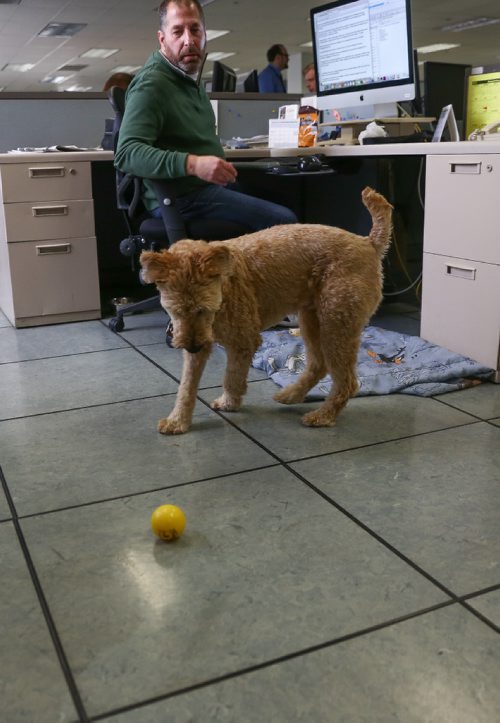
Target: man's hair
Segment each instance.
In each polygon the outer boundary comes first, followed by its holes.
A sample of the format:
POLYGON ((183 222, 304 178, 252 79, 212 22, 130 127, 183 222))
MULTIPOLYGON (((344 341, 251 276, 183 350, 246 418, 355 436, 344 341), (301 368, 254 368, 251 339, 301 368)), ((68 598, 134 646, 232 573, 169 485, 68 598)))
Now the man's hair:
POLYGON ((303 69, 303 75, 305 76, 310 70, 314 70, 315 72, 315 66, 314 62, 309 62, 303 69))
POLYGON ((267 59, 269 63, 273 62, 276 56, 282 54, 283 54, 283 46, 279 44, 273 44, 275 45, 271 46, 267 52, 267 59))
POLYGON ((187 6, 194 5, 197 9, 201 22, 205 28, 205 19, 203 9, 199 1, 200 0, 163 0, 158 8, 159 16, 159 24, 161 29, 166 21, 167 9, 170 4, 175 4, 181 6, 187 6))

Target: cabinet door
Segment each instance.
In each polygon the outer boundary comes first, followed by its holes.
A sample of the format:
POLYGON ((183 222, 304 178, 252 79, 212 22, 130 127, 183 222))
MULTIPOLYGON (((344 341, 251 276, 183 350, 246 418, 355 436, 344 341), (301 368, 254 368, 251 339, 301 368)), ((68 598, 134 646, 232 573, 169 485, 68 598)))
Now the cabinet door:
POLYGON ((13 242, 35 240, 46 240, 58 238, 86 237, 95 235, 94 213, 92 200, 57 200, 48 202, 12 203, 4 205, 5 220, 8 242, 13 242))
POLYGON ((499 200, 500 178, 500 156, 492 153, 483 155, 451 156, 429 156, 427 160, 425 204, 424 243, 424 251, 493 263, 500 264, 500 204, 499 200))
POLYGON ((48 162, 17 163, 6 163, 1 166, 3 203, 26 201, 50 201, 54 199, 91 199, 92 195, 90 162, 48 162))
POLYGON ((13 291, 14 314, 16 318, 42 316, 100 309, 100 303, 96 241, 94 237, 64 240, 20 242, 8 245, 13 291))
POLYGON ((424 253, 421 322, 420 335, 427 340, 473 359, 495 370, 499 368, 500 330, 500 265, 486 264, 469 260, 424 253))

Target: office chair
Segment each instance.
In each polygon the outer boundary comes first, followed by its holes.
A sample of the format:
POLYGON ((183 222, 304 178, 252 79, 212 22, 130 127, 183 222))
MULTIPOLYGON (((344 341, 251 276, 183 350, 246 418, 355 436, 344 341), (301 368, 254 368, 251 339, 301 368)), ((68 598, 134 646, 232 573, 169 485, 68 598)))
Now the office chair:
MULTIPOLYGON (((222 240, 236 237, 249 232, 248 228, 233 222, 207 219, 184 220, 176 207, 175 180, 150 180, 157 198, 162 218, 149 217, 142 203, 142 179, 130 173, 124 173, 116 169, 116 183, 117 205, 123 214, 129 235, 120 242, 120 253, 132 259, 132 269, 142 250, 158 250, 165 248, 182 239, 222 240)), ((117 315, 107 323, 112 331, 121 332, 125 327, 124 315, 157 308, 161 308, 159 294, 144 300, 121 306, 117 311, 117 315)), ((125 108, 125 90, 114 85, 108 92, 108 98, 115 113, 112 132, 115 151, 125 108)), ((143 282, 139 271, 139 279, 143 282)))

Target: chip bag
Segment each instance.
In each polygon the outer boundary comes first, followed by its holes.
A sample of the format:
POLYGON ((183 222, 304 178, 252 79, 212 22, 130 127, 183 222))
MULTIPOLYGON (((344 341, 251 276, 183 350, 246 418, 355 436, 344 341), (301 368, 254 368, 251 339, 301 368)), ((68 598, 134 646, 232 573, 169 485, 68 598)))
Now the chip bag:
POLYGON ((301 106, 299 109, 299 126, 298 147, 310 147, 315 145, 318 133, 318 129, 319 111, 315 108, 311 106, 301 106))

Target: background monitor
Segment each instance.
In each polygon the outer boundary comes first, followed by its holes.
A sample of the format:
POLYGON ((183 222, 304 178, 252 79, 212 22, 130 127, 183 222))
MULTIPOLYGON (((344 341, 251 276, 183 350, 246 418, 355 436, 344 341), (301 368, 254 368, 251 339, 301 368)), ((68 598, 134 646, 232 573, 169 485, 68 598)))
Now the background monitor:
POLYGON ((312 9, 310 13, 314 56, 316 69, 318 106, 320 110, 349 108, 362 105, 375 106, 376 116, 397 115, 395 102, 412 100, 415 96, 410 0, 339 0, 312 9))
POLYGON ((237 77, 234 70, 219 61, 214 61, 212 73, 212 83, 211 92, 235 92, 237 77))
POLYGON ((500 119, 500 65, 484 67, 477 71, 473 69, 467 79, 466 113, 465 130, 465 137, 468 138, 471 133, 477 129, 481 129, 486 125, 500 119))
POLYGON ((258 70, 252 70, 249 74, 244 80, 243 87, 245 92, 259 92, 258 79, 258 70))
POLYGON ((423 63, 424 75, 424 115, 439 118, 443 107, 452 104, 459 131, 460 138, 463 139, 464 135, 466 84, 468 74, 471 69, 471 65, 427 61, 423 63))

